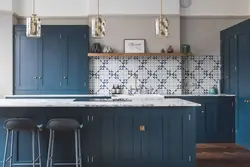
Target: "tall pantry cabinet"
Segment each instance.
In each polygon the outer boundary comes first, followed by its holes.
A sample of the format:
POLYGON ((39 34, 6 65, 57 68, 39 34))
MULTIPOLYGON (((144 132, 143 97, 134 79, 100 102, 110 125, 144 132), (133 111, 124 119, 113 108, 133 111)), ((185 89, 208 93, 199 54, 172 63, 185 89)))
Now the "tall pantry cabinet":
POLYGON ((250 68, 250 19, 240 23, 222 31, 221 32, 221 59, 223 64, 222 69, 223 93, 236 94, 236 127, 235 131, 236 137, 236 143, 241 145, 249 149, 250 149, 250 133, 249 129, 250 125, 250 72, 249 74, 250 68))

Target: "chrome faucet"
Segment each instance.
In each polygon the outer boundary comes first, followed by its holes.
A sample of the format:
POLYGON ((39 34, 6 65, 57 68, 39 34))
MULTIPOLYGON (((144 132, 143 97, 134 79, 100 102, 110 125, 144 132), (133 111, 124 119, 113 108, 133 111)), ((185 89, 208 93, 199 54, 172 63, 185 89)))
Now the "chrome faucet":
POLYGON ((129 90, 130 91, 128 91, 130 95, 138 94, 138 93, 142 94, 142 87, 144 86, 141 85, 137 86, 138 84, 138 75, 136 74, 134 74, 135 83, 135 87, 133 88, 131 84, 129 90))

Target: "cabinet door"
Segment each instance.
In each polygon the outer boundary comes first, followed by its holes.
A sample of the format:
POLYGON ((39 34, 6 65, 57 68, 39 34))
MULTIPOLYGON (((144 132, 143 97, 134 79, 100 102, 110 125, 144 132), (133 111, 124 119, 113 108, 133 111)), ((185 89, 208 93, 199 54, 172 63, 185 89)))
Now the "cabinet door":
POLYGON ((221 51, 222 71, 222 92, 225 93, 236 94, 237 92, 237 75, 238 61, 237 56, 238 58, 237 46, 238 48, 237 41, 237 36, 236 34, 232 32, 231 34, 228 32, 221 32, 221 51))
POLYGON ((206 129, 206 119, 205 114, 206 110, 205 108, 205 104, 202 103, 201 106, 196 109, 196 143, 202 143, 206 142, 206 133, 205 135, 206 129))
POLYGON ((236 35, 232 35, 230 36, 229 51, 230 60, 229 75, 229 87, 230 91, 227 93, 233 94, 237 94, 237 64, 238 60, 237 57, 238 59, 237 42, 237 37, 236 35))
POLYGON ((230 39, 225 32, 222 32, 221 35, 221 55, 222 71, 222 92, 225 93, 230 93, 229 77, 230 73, 230 43, 230 39))
POLYGON ((250 103, 244 100, 250 100, 250 91, 249 87, 250 79, 249 73, 250 69, 249 63, 250 65, 250 49, 249 51, 250 45, 250 34, 249 32, 245 32, 238 35, 238 49, 239 55, 238 59, 239 59, 238 80, 239 81, 238 86, 238 97, 237 101, 238 105, 238 112, 237 116, 238 116, 236 121, 238 130, 237 131, 237 143, 249 149, 250 149, 250 135, 249 131, 250 123, 250 103))
POLYGON ((115 133, 115 116, 113 112, 109 112, 107 107, 103 109, 97 108, 92 108, 90 113, 88 113, 87 118, 87 122, 85 126, 84 134, 83 145, 85 151, 84 160, 87 166, 105 166, 105 165, 109 166, 116 163, 115 160, 115 133), (108 111, 103 111, 106 110, 108 111))
POLYGON ((68 27, 64 28, 64 33, 63 40, 64 44, 63 61, 63 87, 66 91, 79 93, 78 92, 84 93, 88 93, 88 86, 89 68, 88 63, 89 65, 88 58, 88 29, 84 26, 70 26, 72 27, 68 27))
POLYGON ((205 105, 205 123, 204 121, 205 127, 205 140, 204 142, 208 143, 212 143, 216 141, 217 140, 216 137, 217 137, 216 135, 218 132, 218 115, 217 117, 218 111, 218 105, 217 101, 211 101, 207 102, 206 100, 205 105))
POLYGON ((216 135, 218 143, 219 142, 230 143, 234 143, 235 141, 235 129, 234 131, 235 123, 235 108, 234 110, 235 104, 234 99, 230 98, 231 99, 221 99, 218 104, 219 105, 218 114, 218 132, 216 135))
POLYGON ((19 91, 37 91, 38 89, 38 56, 39 40, 35 38, 27 38, 25 32, 25 26, 23 29, 19 28, 15 31, 14 48, 14 76, 15 82, 14 80, 15 86, 15 94, 19 91))
POLYGON ((61 34, 60 29, 51 27, 43 27, 41 40, 42 46, 41 44, 39 64, 40 65, 39 80, 40 80, 39 85, 40 90, 44 93, 56 92, 60 90, 62 86, 62 54, 63 50, 62 49, 62 45, 61 34))

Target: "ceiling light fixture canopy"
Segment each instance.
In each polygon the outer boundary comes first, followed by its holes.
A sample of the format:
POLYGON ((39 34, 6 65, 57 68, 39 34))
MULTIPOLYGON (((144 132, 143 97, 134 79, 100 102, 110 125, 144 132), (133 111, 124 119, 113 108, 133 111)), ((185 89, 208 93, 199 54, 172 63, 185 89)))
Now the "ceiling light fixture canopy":
POLYGON ((32 13, 31 17, 27 17, 26 20, 26 36, 28 37, 32 37, 39 38, 41 35, 41 22, 40 17, 39 19, 35 13, 35 0, 32 0, 32 13))
POLYGON ((99 14, 99 0, 98 1, 98 12, 97 17, 96 15, 93 19, 92 17, 92 37, 97 38, 101 38, 105 36, 106 34, 105 25, 106 27, 106 22, 104 18, 99 14))
POLYGON ((168 37, 169 35, 169 22, 166 16, 164 15, 163 14, 163 4, 162 0, 161 1, 161 13, 160 17, 155 20, 156 36, 160 36, 158 37, 163 36, 168 37))

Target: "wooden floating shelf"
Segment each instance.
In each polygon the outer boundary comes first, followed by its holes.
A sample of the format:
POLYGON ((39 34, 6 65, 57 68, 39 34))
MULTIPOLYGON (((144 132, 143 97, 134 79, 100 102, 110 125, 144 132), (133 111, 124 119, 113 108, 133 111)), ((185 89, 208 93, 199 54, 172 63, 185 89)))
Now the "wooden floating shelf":
POLYGON ((174 53, 88 53, 89 58, 90 57, 99 56, 190 56, 193 54, 191 53, 187 54, 189 55, 177 52, 174 53))

